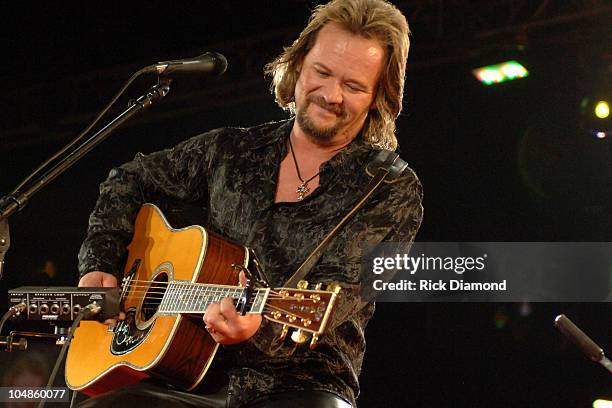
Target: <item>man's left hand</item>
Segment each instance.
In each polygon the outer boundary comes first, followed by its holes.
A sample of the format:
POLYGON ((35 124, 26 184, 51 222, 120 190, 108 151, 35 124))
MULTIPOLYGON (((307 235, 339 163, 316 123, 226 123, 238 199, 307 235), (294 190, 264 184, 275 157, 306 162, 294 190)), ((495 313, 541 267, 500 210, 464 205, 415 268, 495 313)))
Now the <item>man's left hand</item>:
MULTIPOLYGON (((209 333, 217 343, 227 345, 236 344, 245 341, 254 335, 258 330, 262 320, 261 314, 248 314, 241 316, 234 306, 232 298, 224 298, 220 303, 213 303, 208 306, 203 317, 204 322, 209 333)), ((240 280, 243 285, 246 280, 241 272, 240 280)))

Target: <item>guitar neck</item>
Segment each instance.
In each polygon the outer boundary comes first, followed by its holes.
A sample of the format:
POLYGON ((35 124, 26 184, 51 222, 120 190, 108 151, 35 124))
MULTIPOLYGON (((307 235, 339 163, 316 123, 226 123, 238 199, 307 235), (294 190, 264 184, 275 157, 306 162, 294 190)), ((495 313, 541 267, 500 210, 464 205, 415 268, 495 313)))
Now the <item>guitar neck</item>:
MULTIPOLYGON (((285 325, 285 334, 287 326, 319 335, 324 331, 340 289, 338 285, 332 284, 324 291, 317 288, 313 290, 302 288, 262 288, 254 289, 248 301, 247 313, 257 313, 274 322, 285 325)), ((185 281, 174 281, 169 283, 160 282, 160 286, 150 288, 159 295, 163 289, 163 296, 157 306, 157 312, 161 313, 176 314, 182 313, 191 314, 203 314, 210 304, 220 302, 225 296, 239 301, 242 297, 245 288, 237 286, 196 283, 185 281)))
MULTIPOLYGON (((162 313, 185 313, 200 314, 204 313, 210 304, 220 302, 223 298, 228 297, 237 300, 243 295, 244 288, 237 286, 218 285, 175 281, 168 284, 162 300, 159 307, 158 311, 162 313)), ((270 290, 269 288, 261 288, 259 289, 254 289, 251 304, 248 313, 262 313, 270 290)))

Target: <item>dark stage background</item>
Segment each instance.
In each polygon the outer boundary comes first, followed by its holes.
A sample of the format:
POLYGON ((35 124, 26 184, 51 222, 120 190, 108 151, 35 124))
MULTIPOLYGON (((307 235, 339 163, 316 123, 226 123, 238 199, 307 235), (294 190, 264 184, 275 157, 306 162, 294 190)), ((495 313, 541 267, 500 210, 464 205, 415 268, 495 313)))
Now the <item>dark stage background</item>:
MULTIPOLYGON (((425 217, 418 239, 422 241, 612 241, 612 143, 587 134, 588 124, 580 109, 582 98, 610 92, 612 45, 610 1, 416 1, 394 2, 407 14, 413 33, 403 114, 398 121, 401 154, 421 178, 425 192, 425 217), (521 59, 530 71, 530 78, 488 88, 476 82, 470 69, 512 58, 521 59)), ((230 63, 226 75, 216 82, 193 76, 177 79, 168 98, 120 130, 40 194, 24 210, 11 218, 12 245, 1 286, 3 300, 7 289, 22 285, 71 285, 76 283, 76 256, 99 185, 111 168, 132 158, 137 151, 152 152, 212 128, 230 125, 247 126, 286 117, 268 92, 269 81, 262 79, 262 66, 290 43, 303 27, 315 2, 309 1, 232 1, 217 2, 150 2, 140 7, 89 2, 73 9, 58 2, 22 2, 13 11, 3 13, 1 47, 0 195, 7 193, 31 170, 80 131, 135 70, 156 61, 195 56, 209 50, 224 53, 230 63)), ((586 407, 599 397, 612 397, 611 379, 605 370, 586 360, 553 329, 553 316, 564 311, 606 348, 612 350, 611 314, 608 304, 381 304, 367 331, 368 347, 361 377, 360 406, 471 407, 586 407)), ((155 78, 143 78, 131 87, 114 112, 145 90, 155 78)), ((0 359, 5 380, 19 356, 3 354, 0 359)), ((35 350, 46 350, 45 344, 33 342, 35 350)))

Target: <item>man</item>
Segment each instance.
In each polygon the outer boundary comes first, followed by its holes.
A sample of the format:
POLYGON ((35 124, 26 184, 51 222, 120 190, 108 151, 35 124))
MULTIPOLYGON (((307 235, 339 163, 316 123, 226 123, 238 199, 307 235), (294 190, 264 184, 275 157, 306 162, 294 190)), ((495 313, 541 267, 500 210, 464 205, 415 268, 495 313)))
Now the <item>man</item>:
MULTIPOLYGON (((100 197, 90 219, 88 235, 79 255, 82 276, 79 286, 116 286, 122 270, 121 260, 132 234, 135 215, 142 203, 153 200, 186 202, 200 207, 206 216, 206 228, 254 249, 272 285, 280 287, 359 199, 372 177, 364 170, 381 148, 396 148, 394 121, 401 110, 409 30, 404 16, 395 7, 383 0, 337 0, 316 8, 301 36, 267 67, 278 104, 295 114, 295 119, 246 129, 222 128, 185 141, 172 149, 143 156, 112 171, 102 186, 100 197)), ((341 282, 342 294, 330 325, 315 350, 278 340, 279 327, 256 315, 240 316, 229 298, 209 306, 203 318, 210 335, 223 346, 212 367, 228 375, 228 385, 221 391, 229 406, 354 406, 359 391, 358 378, 365 348, 364 329, 375 307, 359 296, 361 247, 364 242, 397 241, 411 243, 422 221, 421 186, 413 172, 408 169, 399 178, 379 188, 355 217, 336 236, 307 278, 312 282, 341 282)), ((98 401, 126 401, 111 395, 98 401)), ((193 405, 209 403, 200 400, 193 405)))

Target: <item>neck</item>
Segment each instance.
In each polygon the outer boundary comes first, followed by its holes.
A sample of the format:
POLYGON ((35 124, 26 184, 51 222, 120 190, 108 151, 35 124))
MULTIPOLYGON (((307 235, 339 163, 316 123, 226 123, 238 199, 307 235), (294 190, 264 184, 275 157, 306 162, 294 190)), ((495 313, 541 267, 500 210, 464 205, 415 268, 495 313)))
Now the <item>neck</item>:
POLYGON ((357 134, 351 136, 341 135, 325 143, 315 140, 309 135, 304 132, 299 126, 296 120, 290 135, 293 147, 303 155, 307 155, 311 157, 315 157, 326 161, 328 160, 354 140, 357 134))

